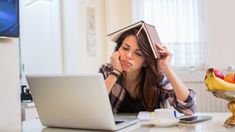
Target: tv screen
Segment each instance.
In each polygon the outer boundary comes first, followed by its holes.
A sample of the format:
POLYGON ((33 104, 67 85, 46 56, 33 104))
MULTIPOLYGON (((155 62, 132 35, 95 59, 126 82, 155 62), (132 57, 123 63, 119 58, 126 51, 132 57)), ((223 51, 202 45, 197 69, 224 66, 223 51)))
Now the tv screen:
POLYGON ((0 37, 19 37, 19 0, 0 0, 0 37))

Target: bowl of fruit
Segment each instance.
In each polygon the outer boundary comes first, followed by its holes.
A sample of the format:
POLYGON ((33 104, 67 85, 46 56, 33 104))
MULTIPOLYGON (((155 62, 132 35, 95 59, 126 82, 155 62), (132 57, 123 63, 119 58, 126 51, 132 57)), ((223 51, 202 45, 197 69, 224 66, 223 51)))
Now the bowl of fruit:
POLYGON ((216 69, 210 68, 209 70, 208 68, 205 78, 205 84, 207 88, 208 91, 212 93, 215 97, 223 99, 228 101, 228 109, 232 112, 232 116, 227 119, 224 124, 227 127, 235 126, 235 72, 228 72, 224 77, 224 74, 218 70, 216 69))

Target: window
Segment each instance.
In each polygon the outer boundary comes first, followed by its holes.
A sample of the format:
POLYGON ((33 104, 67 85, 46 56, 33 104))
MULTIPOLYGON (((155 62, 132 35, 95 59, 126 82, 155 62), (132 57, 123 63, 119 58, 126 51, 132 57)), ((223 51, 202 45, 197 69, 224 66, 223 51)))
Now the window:
POLYGON ((176 67, 198 67, 205 66, 205 62, 206 58, 205 59, 206 37, 206 30, 205 7, 205 0, 132 0, 132 17, 133 22, 140 21, 138 20, 143 20, 150 24, 155 25, 160 37, 162 44, 166 45, 173 54, 173 56, 171 64, 176 67))

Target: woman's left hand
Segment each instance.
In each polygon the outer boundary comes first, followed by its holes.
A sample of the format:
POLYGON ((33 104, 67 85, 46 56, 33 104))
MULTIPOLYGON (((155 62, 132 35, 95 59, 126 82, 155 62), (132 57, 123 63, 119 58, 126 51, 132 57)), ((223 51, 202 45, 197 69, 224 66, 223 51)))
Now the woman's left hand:
POLYGON ((167 67, 168 68, 172 57, 172 53, 171 53, 168 51, 166 46, 162 46, 161 44, 156 44, 157 49, 161 57, 158 59, 158 66, 163 73, 167 67))

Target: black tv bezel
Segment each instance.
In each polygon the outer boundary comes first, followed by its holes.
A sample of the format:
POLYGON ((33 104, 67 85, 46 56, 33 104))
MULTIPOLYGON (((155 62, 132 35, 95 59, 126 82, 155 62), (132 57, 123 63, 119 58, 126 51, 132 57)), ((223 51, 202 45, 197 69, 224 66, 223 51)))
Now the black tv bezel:
POLYGON ((19 19, 20 21, 20 16, 18 15, 20 15, 19 11, 20 13, 19 4, 19 0, 16 0, 16 5, 17 11, 16 16, 17 14, 17 18, 16 22, 18 26, 17 25, 17 30, 18 32, 17 33, 13 35, 14 34, 7 34, 9 35, 4 34, 0 34, 0 38, 19 38, 20 36, 20 26, 19 19))

